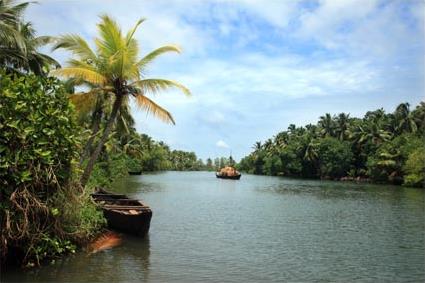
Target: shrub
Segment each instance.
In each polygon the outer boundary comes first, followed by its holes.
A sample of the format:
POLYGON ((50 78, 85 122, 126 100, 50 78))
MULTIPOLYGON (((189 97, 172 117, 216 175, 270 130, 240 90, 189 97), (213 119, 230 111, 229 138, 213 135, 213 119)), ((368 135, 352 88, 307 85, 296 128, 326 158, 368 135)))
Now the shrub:
POLYGON ((414 151, 409 155, 405 165, 403 168, 406 174, 405 179, 405 185, 410 186, 421 187, 421 186, 425 188, 425 146, 421 146, 414 151))
POLYGON ((349 142, 339 140, 331 137, 327 137, 320 141, 318 146, 318 150, 319 164, 321 177, 340 177, 344 176, 348 174, 353 157, 351 150, 351 146, 349 142))
MULTIPOLYGON (((80 131, 72 119, 73 111, 62 85, 56 78, 43 78, 32 75, 7 75, 0 71, 0 172, 1 234, 1 260, 5 261, 8 252, 19 253, 23 262, 38 261, 44 258, 72 250, 71 241, 81 240, 89 234, 80 230, 80 225, 88 221, 102 222, 103 218, 96 214, 89 220, 85 219, 84 210, 96 210, 93 204, 81 200, 84 193, 81 187, 72 181, 75 174, 74 160, 78 157, 79 142, 78 138, 80 131)), ((97 229, 97 224, 90 228, 97 229)))

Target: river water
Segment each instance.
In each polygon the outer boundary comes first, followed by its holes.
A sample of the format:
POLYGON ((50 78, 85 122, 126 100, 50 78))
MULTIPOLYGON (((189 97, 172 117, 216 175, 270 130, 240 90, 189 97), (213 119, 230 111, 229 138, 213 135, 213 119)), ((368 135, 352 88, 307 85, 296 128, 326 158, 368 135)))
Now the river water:
POLYGON ((9 271, 2 274, 2 281, 31 282, 278 282, 286 281, 307 282, 315 281, 336 282, 389 282, 425 282, 425 191, 420 189, 312 180, 301 180, 276 177, 245 175, 238 181, 216 179, 213 172, 166 172, 154 174, 128 177, 115 186, 114 190, 142 200, 151 206, 154 212, 148 237, 141 239, 125 235, 122 245, 90 256, 83 252, 65 258, 52 265, 26 271, 9 271))

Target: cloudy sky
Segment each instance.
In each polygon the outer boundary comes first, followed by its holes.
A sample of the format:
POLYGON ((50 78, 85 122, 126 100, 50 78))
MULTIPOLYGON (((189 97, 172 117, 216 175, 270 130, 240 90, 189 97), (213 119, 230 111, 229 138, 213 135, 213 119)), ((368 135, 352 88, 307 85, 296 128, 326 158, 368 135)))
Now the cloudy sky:
MULTIPOLYGON (((134 108, 133 114, 137 122, 137 130, 169 144, 172 148, 194 151, 202 158, 228 155, 231 149, 235 158, 239 159, 250 152, 254 142, 264 140, 287 128, 292 123, 299 125, 316 122, 318 117, 327 112, 334 114, 347 111, 352 116, 360 116, 369 110, 381 108, 391 112, 400 102, 409 102, 412 106, 424 99, 425 87, 424 28, 425 2, 421 0, 378 1, 374 0, 263 1, 259 0, 175 1, 158 0, 154 1, 60 0, 40 0, 28 9, 26 18, 32 21, 40 35, 80 34, 90 42, 96 34, 98 15, 105 13, 113 16, 126 31, 140 18, 147 18, 135 36, 139 41, 142 55, 165 44, 176 44, 182 47, 183 54, 167 54, 154 63, 148 71, 147 76, 174 79, 189 87, 194 96, 188 98, 178 92, 170 91, 156 95, 153 99, 173 113, 177 126, 162 123, 134 108)), ((64 63, 69 54, 54 51, 53 56, 64 63)))

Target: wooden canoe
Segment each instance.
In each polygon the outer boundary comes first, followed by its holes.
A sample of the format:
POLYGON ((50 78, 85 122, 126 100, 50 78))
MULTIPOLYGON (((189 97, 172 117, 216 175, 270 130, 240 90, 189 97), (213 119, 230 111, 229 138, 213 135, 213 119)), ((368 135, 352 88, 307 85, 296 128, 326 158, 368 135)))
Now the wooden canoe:
POLYGON ((143 236, 147 234, 149 230, 152 213, 151 209, 138 200, 128 198, 127 195, 111 193, 99 188, 95 193, 91 194, 92 199, 101 207, 110 228, 136 235, 143 236))

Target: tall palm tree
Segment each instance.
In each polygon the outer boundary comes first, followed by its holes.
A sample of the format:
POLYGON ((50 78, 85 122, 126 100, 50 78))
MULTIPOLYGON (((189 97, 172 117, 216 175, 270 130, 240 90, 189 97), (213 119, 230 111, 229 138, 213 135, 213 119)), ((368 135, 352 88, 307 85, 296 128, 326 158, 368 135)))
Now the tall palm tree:
POLYGON ((117 23, 107 15, 102 15, 100 23, 98 24, 99 36, 95 38, 96 52, 92 50, 87 42, 78 35, 66 35, 59 38, 53 49, 63 48, 72 52, 76 57, 68 61, 69 67, 56 70, 54 74, 66 77, 70 77, 94 86, 93 90, 97 92, 111 93, 114 99, 111 111, 104 131, 90 158, 81 178, 81 182, 83 186, 87 183, 97 158, 111 131, 123 103, 128 103, 129 97, 133 98, 138 106, 164 121, 168 123, 176 124, 172 115, 166 110, 146 96, 147 93, 155 93, 171 87, 176 87, 188 96, 191 92, 183 85, 171 80, 153 78, 149 79, 143 77, 147 67, 158 56, 167 52, 181 52, 177 46, 163 46, 151 52, 141 59, 138 58, 138 44, 134 36, 137 29, 144 19, 139 20, 134 27, 125 34, 123 34, 117 23))

